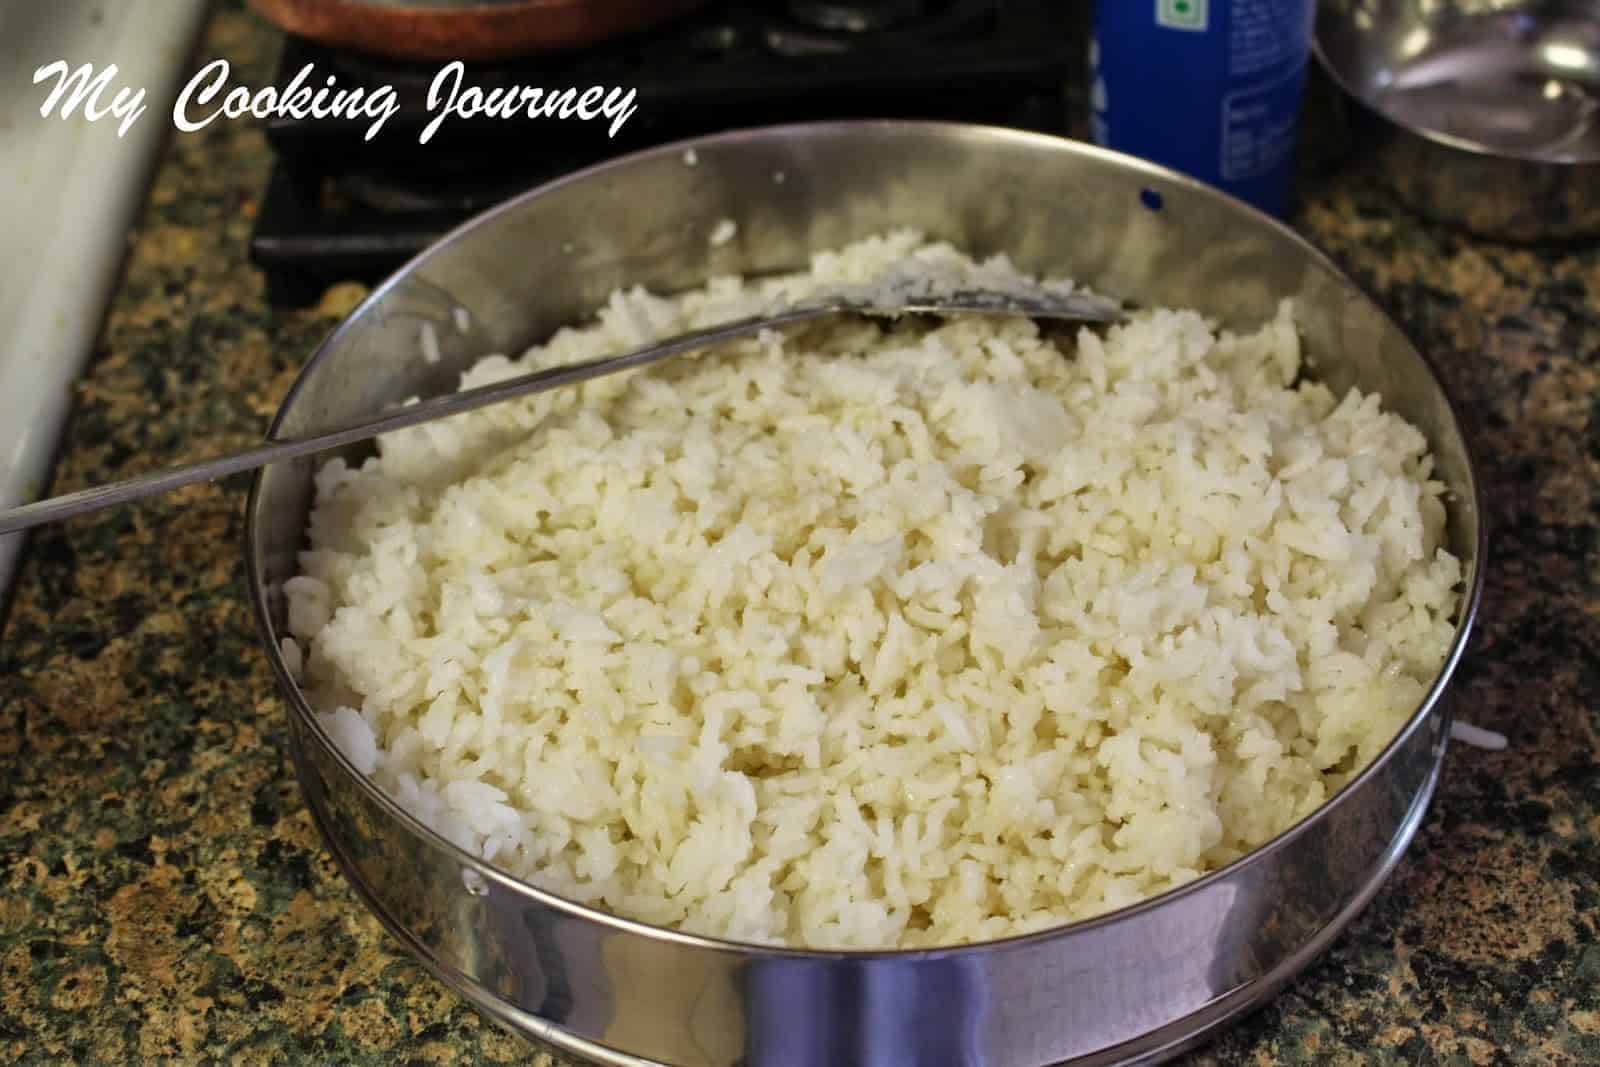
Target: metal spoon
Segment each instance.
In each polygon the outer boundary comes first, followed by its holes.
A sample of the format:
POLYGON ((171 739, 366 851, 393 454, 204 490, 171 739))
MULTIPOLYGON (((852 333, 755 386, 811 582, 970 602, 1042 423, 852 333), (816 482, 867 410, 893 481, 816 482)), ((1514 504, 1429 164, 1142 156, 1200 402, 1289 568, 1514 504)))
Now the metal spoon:
POLYGON ((1103 324, 1121 321, 1124 316, 1116 303, 1091 295, 1030 287, 1001 290, 963 288, 944 290, 914 283, 907 286, 852 287, 763 314, 671 337, 623 354, 545 369, 485 386, 429 399, 335 429, 293 439, 272 441, 238 452, 155 472, 0 511, 0 536, 201 482, 213 480, 277 462, 335 449, 380 435, 513 399, 648 365, 674 355, 774 327, 831 316, 851 314, 892 317, 908 314, 976 314, 1019 315, 1037 319, 1103 324))

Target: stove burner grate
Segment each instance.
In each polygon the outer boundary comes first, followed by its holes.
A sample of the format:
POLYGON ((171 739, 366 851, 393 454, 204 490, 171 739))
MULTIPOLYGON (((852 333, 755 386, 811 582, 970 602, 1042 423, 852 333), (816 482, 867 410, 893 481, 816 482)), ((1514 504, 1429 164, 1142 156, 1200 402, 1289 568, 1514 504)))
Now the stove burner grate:
POLYGON ((332 75, 340 87, 392 85, 400 108, 372 141, 363 141, 367 123, 342 118, 268 119, 265 130, 277 160, 251 237, 252 260, 266 271, 274 302, 303 304, 338 279, 376 281, 462 220, 527 188, 615 155, 670 141, 738 127, 839 118, 930 118, 995 123, 1058 133, 1069 129, 1066 87, 1083 61, 1086 33, 1073 4, 1044 0, 769 0, 765 3, 714 3, 673 23, 577 52, 468 67, 463 83, 486 90, 506 86, 635 88, 639 108, 612 139, 592 122, 450 117, 426 145, 418 137, 435 114, 427 106, 427 91, 439 68, 332 50, 298 38, 287 37, 274 79, 281 88, 308 62, 314 66, 313 85, 332 75))

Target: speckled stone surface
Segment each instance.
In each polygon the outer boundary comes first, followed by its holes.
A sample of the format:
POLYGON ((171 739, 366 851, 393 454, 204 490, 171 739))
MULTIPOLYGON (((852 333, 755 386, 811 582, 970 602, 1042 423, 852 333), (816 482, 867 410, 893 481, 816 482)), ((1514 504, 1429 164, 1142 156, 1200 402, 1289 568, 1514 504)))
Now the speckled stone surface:
MULTIPOLYGON (((245 1062, 538 1063, 541 1055, 489 1024, 407 958, 354 898, 320 844, 282 754, 283 712, 249 618, 240 555, 242 483, 201 487, 34 535, 0 640, 0 1060, 38 1063, 223 1060, 245 1062)), ((1273 1001, 1191 1057, 1199 1063, 1600 1063, 1600 316, 1600 246, 1536 252, 1495 245, 1422 224, 1399 208, 1359 164, 1346 164, 1310 182, 1298 224, 1375 292, 1435 357, 1470 417, 1487 482, 1494 551, 1480 632, 1461 674, 1459 714, 1510 737, 1502 754, 1452 748, 1433 812, 1396 875, 1332 950, 1273 1001)), ((361 291, 337 286, 315 310, 271 310, 244 250, 269 157, 259 130, 234 121, 175 139, 167 153, 67 437, 55 487, 63 490, 252 442, 305 356, 361 291)), ((233 58, 238 79, 255 86, 267 80, 274 35, 232 6, 217 17, 201 54, 233 58)))

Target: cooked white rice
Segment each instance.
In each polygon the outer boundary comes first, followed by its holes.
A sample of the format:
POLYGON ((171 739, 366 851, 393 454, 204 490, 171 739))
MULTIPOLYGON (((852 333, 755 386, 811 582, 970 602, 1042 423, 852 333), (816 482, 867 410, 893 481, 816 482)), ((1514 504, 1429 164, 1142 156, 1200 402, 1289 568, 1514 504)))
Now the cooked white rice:
MULTIPOLYGON (((1452 634, 1460 565, 1439 546, 1444 512, 1422 434, 1366 396, 1300 383, 1297 335, 1288 308, 1254 335, 1219 334, 1197 313, 1161 309, 1064 346, 1024 319, 821 323, 389 436, 358 471, 335 459, 322 470, 302 576, 287 583, 290 630, 304 648, 306 686, 332 736, 359 768, 450 840, 543 888, 632 917, 739 940, 815 946, 921 946, 991 939, 1094 915, 1186 882, 1247 852, 1310 812, 1389 741, 1438 671, 1452 634)), ((808 276, 751 285, 729 277, 674 301, 635 291, 614 295, 594 326, 564 331, 518 360, 490 356, 463 377, 464 388, 737 316, 776 292, 867 281, 909 255, 948 264, 959 254, 898 233, 816 256, 808 276)))
POLYGON ((438 363, 441 358, 441 351, 436 330, 433 324, 425 321, 421 325, 419 331, 419 343, 423 360, 427 363, 432 364, 438 363))

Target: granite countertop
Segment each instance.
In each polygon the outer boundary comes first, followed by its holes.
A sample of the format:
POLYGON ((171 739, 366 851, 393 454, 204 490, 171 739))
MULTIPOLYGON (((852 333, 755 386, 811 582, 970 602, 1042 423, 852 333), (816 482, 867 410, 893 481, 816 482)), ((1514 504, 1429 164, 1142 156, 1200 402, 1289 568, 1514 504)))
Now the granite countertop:
MULTIPOLYGON (((0 644, 0 1060, 115 1062, 148 1059, 392 1063, 537 1062, 535 1052, 487 1022, 405 956, 355 898, 320 843, 284 757, 285 717, 250 618, 241 563, 242 483, 238 480, 40 530, 27 548, 0 644)), ((1311 181, 1297 224, 1367 285, 1436 358, 1469 419, 1487 484, 1493 551, 1480 628, 1460 675, 1458 715, 1509 737, 1503 753, 1452 748, 1429 819, 1393 878, 1331 950, 1274 1000, 1192 1057, 1196 1063, 1600 1062, 1600 379, 1600 245, 1536 252, 1472 239, 1422 223, 1399 208, 1357 160, 1311 181)), ((55 487, 61 491, 254 442, 303 359, 364 290, 338 285, 310 310, 270 309, 245 247, 270 158, 261 132, 250 123, 220 122, 171 142, 63 446, 55 487)), ((231 57, 237 82, 266 83, 275 37, 257 20, 230 6, 215 19, 201 55, 231 57)))

